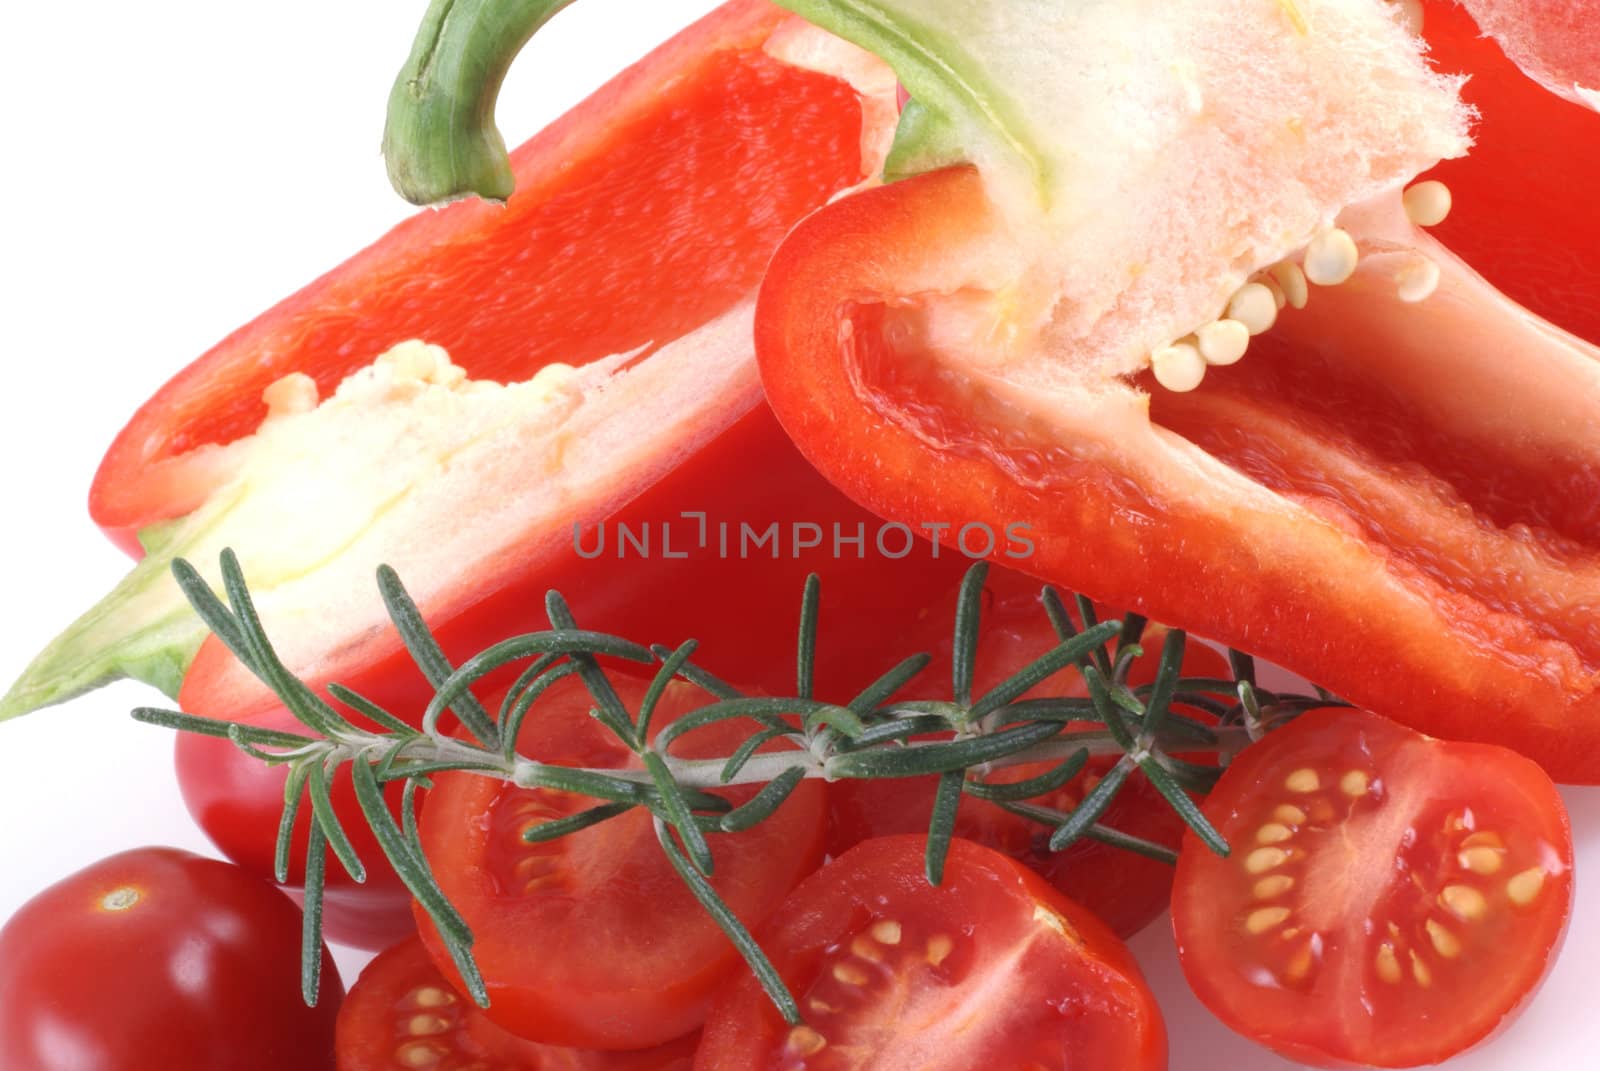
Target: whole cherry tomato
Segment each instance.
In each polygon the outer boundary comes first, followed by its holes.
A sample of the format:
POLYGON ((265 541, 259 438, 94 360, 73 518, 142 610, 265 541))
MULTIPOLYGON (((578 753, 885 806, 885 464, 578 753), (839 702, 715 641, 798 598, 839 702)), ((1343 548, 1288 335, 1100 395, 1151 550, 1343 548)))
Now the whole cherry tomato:
POLYGON ((330 954, 323 948, 321 997, 314 1009, 303 1002, 300 981, 301 914, 284 894, 235 865, 168 848, 143 848, 114 855, 73 874, 28 901, 0 931, 0 1066, 9 1071, 330 1071, 334 1066, 334 1030, 343 990, 330 954))

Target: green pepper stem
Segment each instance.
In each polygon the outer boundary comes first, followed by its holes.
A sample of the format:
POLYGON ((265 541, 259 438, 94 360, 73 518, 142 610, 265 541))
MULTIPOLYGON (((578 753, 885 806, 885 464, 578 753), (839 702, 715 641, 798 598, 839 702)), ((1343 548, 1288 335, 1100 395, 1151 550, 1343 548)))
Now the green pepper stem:
POLYGON ((407 200, 418 205, 433 205, 473 195, 498 202, 508 199, 516 184, 504 140, 494 122, 496 101, 509 66, 534 33, 573 0, 432 0, 389 98, 383 150, 391 185, 407 200))

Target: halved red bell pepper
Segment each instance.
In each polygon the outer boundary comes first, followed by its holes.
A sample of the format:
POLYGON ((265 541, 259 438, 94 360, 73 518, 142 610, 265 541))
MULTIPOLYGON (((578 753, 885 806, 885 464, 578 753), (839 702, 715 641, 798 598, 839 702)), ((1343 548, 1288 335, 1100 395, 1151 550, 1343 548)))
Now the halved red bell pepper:
POLYGON ((1490 35, 1503 47, 1505 54, 1548 90, 1587 107, 1600 109, 1600 22, 1593 4, 1583 0, 1459 0, 1485 34, 1490 35))
MULTIPOLYGON (((1362 705, 1437 736, 1508 744, 1539 761, 1558 781, 1600 783, 1600 349, 1519 309, 1402 216, 1366 220, 1373 249, 1423 253, 1441 269, 1438 292, 1420 304, 1401 303, 1382 254, 1344 285, 1315 290, 1305 310, 1288 309, 1237 365, 1212 368, 1197 391, 1162 390, 1147 372, 1122 385, 1085 379, 1052 391, 1018 385, 970 329, 971 310, 1004 308, 991 267, 1014 239, 975 170, 953 168, 868 191, 828 206, 798 226, 773 258, 757 310, 757 348, 769 401, 806 456, 861 504, 901 522, 944 513, 980 523, 1032 522, 1038 551, 1020 566, 1041 577, 1274 659, 1362 705)), ((1577 195, 1600 166, 1600 116, 1544 92, 1513 68, 1452 4, 1427 7, 1428 34, 1441 67, 1471 72, 1466 95, 1485 115, 1475 154, 1442 170, 1457 189, 1455 217, 1441 232, 1510 293, 1580 335, 1600 339, 1600 216, 1577 195)), ((1128 212, 1161 214, 1163 204, 1130 204, 1128 212)))
POLYGON ((511 162, 521 186, 505 206, 469 201, 421 214, 230 336, 175 377, 138 411, 107 453, 90 493, 91 515, 123 548, 152 550, 134 577, 45 654, 0 706, 0 717, 58 700, 122 674, 177 690, 186 710, 238 719, 274 703, 183 606, 165 566, 178 553, 213 571, 221 524, 249 572, 262 570, 261 611, 292 669, 315 683, 338 680, 399 711, 420 710, 431 692, 384 623, 372 572, 383 558, 400 568, 447 653, 457 661, 514 632, 543 626, 542 593, 562 589, 583 624, 661 643, 700 638, 705 664, 755 686, 786 687, 794 672, 790 623, 805 573, 822 572, 835 634, 829 671, 842 688, 880 672, 893 616, 954 584, 962 562, 918 549, 896 561, 878 551, 875 520, 832 488, 792 448, 761 399, 749 337, 748 308, 769 254, 793 222, 876 169, 863 148, 863 107, 893 110, 893 76, 865 88, 783 58, 820 32, 761 0, 736 0, 667 43, 519 149, 511 162), (528 381, 543 369, 554 389, 516 388, 557 414, 546 424, 478 403, 436 351, 410 347, 331 400, 327 397, 382 353, 411 338, 439 345, 472 380, 528 381), (272 427, 323 416, 318 439, 289 446, 290 461, 254 462, 272 427), (369 410, 387 414, 371 468, 333 479, 369 410), (458 479, 451 495, 383 482, 409 465, 425 480, 458 479), (376 543, 371 531, 407 508, 416 516, 376 543), (425 420, 405 407, 415 394, 443 415, 425 420), (360 500, 354 521, 333 521, 348 500, 360 500), (452 422, 481 421, 486 428, 439 430, 452 422))

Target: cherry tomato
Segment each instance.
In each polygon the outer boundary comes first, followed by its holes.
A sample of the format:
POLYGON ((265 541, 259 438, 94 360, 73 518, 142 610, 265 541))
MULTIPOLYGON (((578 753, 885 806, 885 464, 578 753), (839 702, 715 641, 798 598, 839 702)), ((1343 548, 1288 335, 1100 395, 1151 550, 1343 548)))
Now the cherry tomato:
POLYGON ((1510 1019, 1541 981, 1561 941, 1572 900, 1572 847, 1567 816, 1553 783, 1534 763, 1497 746, 1440 742, 1363 711, 1312 711, 1248 749, 1233 763, 1204 805, 1205 813, 1235 848, 1230 858, 1218 857, 1191 835, 1183 847, 1173 901, 1173 920, 1183 969, 1199 998, 1229 1026, 1296 1060, 1323 1066, 1364 1065, 1403 1067, 1439 1062, 1487 1038, 1510 1019))
MULTIPOLYGON (((1057 853, 1048 849, 1050 829, 976 797, 964 797, 957 812, 956 835, 991 847, 1025 863, 1074 900, 1093 911, 1121 937, 1137 932, 1166 909, 1173 877, 1171 865, 1086 838, 1057 853)), ((974 694, 980 694, 1059 643, 1039 600, 1040 582, 1008 571, 994 570, 987 585, 974 694)), ((841 781, 829 785, 829 854, 836 856, 867 838, 927 831, 937 786, 933 778, 841 781)), ((1105 825, 1176 850, 1186 826, 1143 775, 1135 774, 1123 787, 1103 820, 1105 825)), ((936 659, 919 680, 947 685, 951 645, 949 615, 934 614, 908 649, 931 649, 936 659)), ((1035 803, 1066 812, 1076 806, 1116 759, 1096 756, 1076 779, 1035 803)), ((1187 645, 1182 671, 1189 676, 1215 677, 1227 674, 1223 656, 1199 643, 1187 645)), ((1134 685, 1153 681, 1165 630, 1151 625, 1142 644, 1148 653, 1133 663, 1129 679, 1134 685)), ((1032 696, 1086 695, 1081 676, 1065 670, 1028 694, 1032 696)), ((1043 774, 1051 767, 1041 764, 1001 768, 989 780, 1016 781, 1043 774)))
MULTIPOLYGON (((228 740, 180 732, 176 745, 176 766, 180 791, 192 817, 222 854, 264 880, 273 880, 277 834, 283 809, 287 768, 267 765, 241 751, 228 740)), ((337 858, 330 855, 326 871, 323 925, 328 940, 370 950, 385 948, 414 931, 410 894, 389 864, 358 805, 347 767, 334 775, 330 789, 335 810, 367 870, 367 882, 359 885, 348 875, 337 858)), ((292 895, 298 897, 302 883, 311 809, 304 804, 298 813, 289 874, 292 895)), ((264 727, 302 733, 306 730, 281 706, 250 720, 264 727)), ((403 785, 392 781, 385 790, 396 813, 403 785)))
POLYGON ((847 1071, 872 1068, 916 1068, 920 1071, 971 1071, 976 1068, 1074 1068, 1141 1071, 1166 1067, 1166 1034, 1158 1008, 1130 954, 1100 921, 1008 857, 958 838, 951 845, 942 886, 932 887, 923 876, 925 837, 899 836, 862 843, 802 883, 779 908, 760 940, 801 1007, 805 1025, 789 1028, 752 976, 740 976, 719 996, 706 1025, 694 1071, 847 1071))
POLYGON ((352 989, 339 1014, 337 1032, 338 1071, 401 1071, 491 1068, 508 1071, 689 1071, 696 1040, 692 1035, 655 1048, 633 1052, 609 1052, 552 1047, 520 1039, 500 1028, 453 988, 435 966, 420 941, 413 937, 387 950, 370 963, 352 989))
POLYGON ((333 1068, 335 1019, 343 990, 330 954, 323 949, 321 999, 314 1009, 303 1004, 300 982, 301 915, 285 895, 235 865, 167 848, 144 848, 113 855, 60 881, 26 903, 0 931, 0 1062, 5 1071, 178 1071, 225 1068, 229 1071, 315 1071, 333 1068))
MULTIPOLYGON (((746 964, 670 865, 655 835, 650 814, 638 809, 557 840, 528 844, 520 836, 525 828, 594 807, 598 801, 552 790, 527 790, 469 773, 440 774, 423 807, 420 831, 425 852, 442 889, 473 930, 475 957, 491 995, 490 1018, 520 1036, 549 1044, 612 1049, 658 1045, 699 1026, 714 987, 746 964)), ((745 832, 711 837, 715 868, 712 884, 746 925, 755 925, 821 860, 825 808, 820 783, 802 784, 774 816, 745 832)), ((593 701, 575 676, 545 692, 524 722, 518 750, 537 760, 602 768, 639 768, 639 759, 588 713, 593 701)), ((749 724, 727 722, 681 737, 672 754, 690 758, 727 756, 754 730, 749 724)), ((670 685, 654 717, 656 729, 710 700, 703 691, 680 682, 670 685)), ((419 908, 418 920, 431 954, 449 977, 458 977, 436 932, 419 908)), ((616 676, 617 689, 629 710, 636 710, 646 684, 616 676)), ((757 790, 747 786, 716 791, 737 805, 757 790)))

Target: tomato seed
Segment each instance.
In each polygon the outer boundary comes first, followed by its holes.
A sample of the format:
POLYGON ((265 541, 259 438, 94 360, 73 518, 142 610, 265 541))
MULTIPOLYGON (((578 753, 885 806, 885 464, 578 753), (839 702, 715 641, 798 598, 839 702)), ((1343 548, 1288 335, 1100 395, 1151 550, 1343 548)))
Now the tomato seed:
POLYGON ((1254 896, 1260 900, 1267 900, 1274 899, 1288 892, 1294 886, 1294 878, 1284 875, 1274 875, 1262 879, 1255 884, 1253 888, 1254 896))
POLYGON ((1438 954, 1447 959, 1453 959, 1459 957, 1462 951, 1461 943, 1455 935, 1433 919, 1425 921, 1425 929, 1432 945, 1438 954))
POLYGON ((1485 915, 1487 908, 1487 900, 1477 889, 1463 885, 1448 885, 1441 891, 1440 902, 1453 914, 1465 921, 1477 921, 1485 915))
POLYGON ((1248 915, 1245 922, 1245 928, 1251 935, 1261 935, 1281 925, 1290 916, 1290 910, 1285 907, 1278 906, 1258 909, 1248 915))
POLYGON ((1279 866, 1288 859, 1288 853, 1280 848, 1268 847, 1255 849, 1245 859, 1245 869, 1252 874, 1262 874, 1279 866))
POLYGON ((1463 868, 1480 875, 1492 875, 1502 868, 1502 852, 1486 846, 1465 849, 1458 853, 1458 862, 1463 868))
POLYGON ((1513 903, 1519 906, 1525 906, 1533 901, 1540 894, 1545 878, 1545 873, 1541 867, 1535 867, 1520 872, 1512 877, 1507 884, 1507 894, 1513 903))
POLYGON ((1381 980, 1389 984, 1398 984, 1402 977, 1401 967, 1392 945, 1385 943, 1379 948, 1376 958, 1376 971, 1381 980))
POLYGON ((1289 791, 1303 794, 1317 791, 1321 785, 1320 777, 1315 769, 1307 768, 1301 768, 1290 773, 1285 780, 1285 786, 1289 791))

